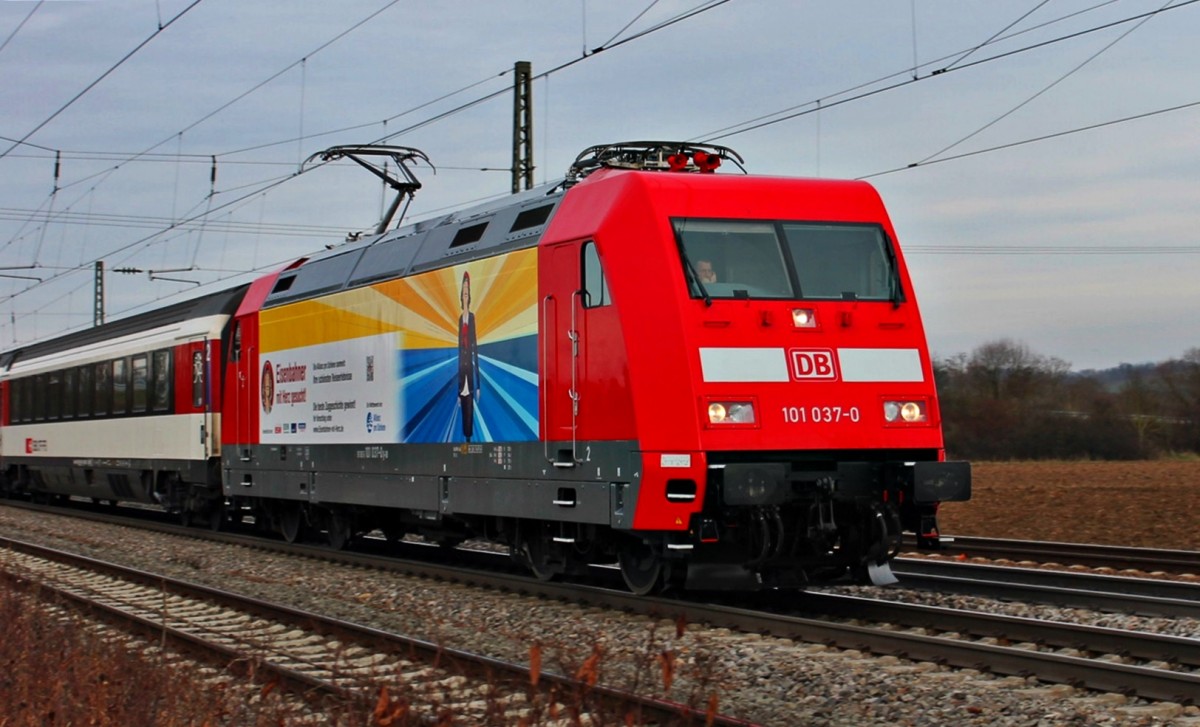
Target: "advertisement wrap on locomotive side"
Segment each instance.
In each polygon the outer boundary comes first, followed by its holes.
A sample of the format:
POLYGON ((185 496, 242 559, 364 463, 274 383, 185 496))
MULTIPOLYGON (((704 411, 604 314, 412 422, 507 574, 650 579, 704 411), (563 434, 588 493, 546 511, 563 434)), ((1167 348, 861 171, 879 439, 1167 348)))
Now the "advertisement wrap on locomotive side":
POLYGON ((535 441, 538 436, 536 250, 524 250, 261 311, 262 377, 274 376, 274 381, 259 388, 272 390, 273 403, 263 405, 260 434, 262 443, 292 444, 349 444, 535 441))

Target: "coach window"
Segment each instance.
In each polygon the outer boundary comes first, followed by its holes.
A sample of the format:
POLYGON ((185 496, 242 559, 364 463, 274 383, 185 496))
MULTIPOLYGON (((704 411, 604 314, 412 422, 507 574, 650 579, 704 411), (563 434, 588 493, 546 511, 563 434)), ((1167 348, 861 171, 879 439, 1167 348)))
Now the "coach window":
POLYGON ((11 381, 10 390, 10 419, 12 423, 21 423, 25 421, 26 406, 24 397, 25 383, 25 379, 17 379, 11 381))
POLYGON ((22 421, 25 423, 31 422, 34 417, 34 381, 30 378, 25 378, 20 381, 22 386, 21 397, 22 421))
POLYGON ((128 412, 128 366, 127 359, 112 360, 112 414, 117 417, 128 412))
POLYGON ((151 406, 153 411, 158 412, 169 411, 171 399, 171 350, 159 350, 152 353, 152 377, 153 382, 151 406))
POLYGON ((590 308, 611 305, 611 300, 606 280, 596 246, 593 242, 586 242, 583 247, 583 272, 584 306, 590 308))
POLYGON ((62 406, 62 419, 75 419, 77 415, 76 395, 77 393, 77 370, 74 368, 70 368, 63 371, 62 406))
POLYGON ((78 373, 78 395, 77 399, 78 415, 81 418, 90 418, 92 415, 95 396, 94 391, 93 367, 89 365, 80 367, 78 373))
POLYGON ((33 399, 34 405, 33 411, 34 415, 33 420, 39 422, 45 420, 47 407, 48 397, 46 394, 47 389, 46 374, 39 374, 33 377, 35 395, 33 399))
POLYGON ((138 355, 131 358, 131 394, 132 404, 131 411, 135 414, 145 413, 148 409, 149 362, 146 355, 138 355))
POLYGON ((51 372, 46 375, 46 390, 47 406, 46 419, 49 421, 54 421, 59 419, 61 415, 63 396, 62 398, 62 375, 60 371, 51 372))
POLYGON ((17 379, 11 379, 9 385, 9 407, 10 424, 16 424, 21 422, 21 402, 20 397, 21 385, 21 381, 17 379))
POLYGON ((95 415, 99 417, 107 417, 111 411, 112 381, 112 362, 104 362, 95 365, 95 387, 94 410, 95 415))

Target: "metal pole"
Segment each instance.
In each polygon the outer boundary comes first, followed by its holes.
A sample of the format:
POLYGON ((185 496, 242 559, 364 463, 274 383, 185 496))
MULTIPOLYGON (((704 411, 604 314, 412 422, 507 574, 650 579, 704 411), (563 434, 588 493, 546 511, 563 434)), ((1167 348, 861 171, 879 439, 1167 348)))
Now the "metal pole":
POLYGON ((514 107, 513 130, 512 185, 512 193, 520 192, 523 183, 525 189, 532 189, 534 168, 533 159, 533 115, 531 62, 519 61, 514 66, 514 107))
POLYGON ((101 259, 94 263, 94 318, 93 325, 98 326, 103 325, 105 316, 104 306, 104 263, 101 259))

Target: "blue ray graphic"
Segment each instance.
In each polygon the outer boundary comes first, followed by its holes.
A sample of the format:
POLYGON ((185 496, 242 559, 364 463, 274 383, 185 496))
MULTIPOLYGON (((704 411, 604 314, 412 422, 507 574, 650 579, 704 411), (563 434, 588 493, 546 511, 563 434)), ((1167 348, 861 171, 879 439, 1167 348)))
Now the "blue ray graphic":
MULTIPOLYGON (((538 389, 537 372, 525 366, 536 365, 536 335, 480 346, 480 363, 481 389, 474 408, 472 442, 534 441, 538 436, 538 389)), ((401 397, 406 419, 401 428, 400 441, 410 443, 465 442, 457 387, 458 353, 456 348, 402 350, 400 358, 401 397)))

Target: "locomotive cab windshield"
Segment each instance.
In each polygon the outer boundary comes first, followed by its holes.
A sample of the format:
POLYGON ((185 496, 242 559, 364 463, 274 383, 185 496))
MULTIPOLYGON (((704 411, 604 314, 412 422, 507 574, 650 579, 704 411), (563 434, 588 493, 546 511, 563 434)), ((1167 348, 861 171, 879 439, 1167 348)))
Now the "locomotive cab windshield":
POLYGON ((684 263, 684 271, 692 298, 892 301, 898 303, 904 299, 890 242, 879 225, 774 221, 690 219, 674 219, 674 230, 684 263))

